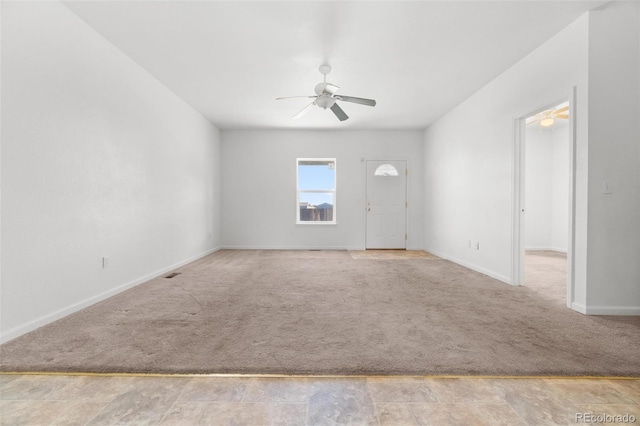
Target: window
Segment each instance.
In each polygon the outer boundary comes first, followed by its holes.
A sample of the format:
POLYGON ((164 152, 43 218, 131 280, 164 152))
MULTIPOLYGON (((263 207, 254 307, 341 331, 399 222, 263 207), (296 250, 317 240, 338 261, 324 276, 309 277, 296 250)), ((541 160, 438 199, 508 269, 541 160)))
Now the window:
POLYGON ((391 177, 395 177, 399 175, 397 170, 393 165, 389 164, 382 164, 375 170, 374 175, 375 176, 391 177))
POLYGON ((322 159, 297 159, 297 200, 296 215, 298 224, 336 224, 336 162, 335 158, 332 159, 324 158, 322 159))

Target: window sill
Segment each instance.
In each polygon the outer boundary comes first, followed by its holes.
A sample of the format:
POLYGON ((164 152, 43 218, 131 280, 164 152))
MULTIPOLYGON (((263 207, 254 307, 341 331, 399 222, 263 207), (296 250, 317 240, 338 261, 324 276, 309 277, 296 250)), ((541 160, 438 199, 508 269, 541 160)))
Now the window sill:
POLYGON ((333 225, 337 225, 337 222, 331 222, 325 221, 327 222, 315 221, 300 221, 296 222, 296 225, 310 225, 314 226, 333 225))

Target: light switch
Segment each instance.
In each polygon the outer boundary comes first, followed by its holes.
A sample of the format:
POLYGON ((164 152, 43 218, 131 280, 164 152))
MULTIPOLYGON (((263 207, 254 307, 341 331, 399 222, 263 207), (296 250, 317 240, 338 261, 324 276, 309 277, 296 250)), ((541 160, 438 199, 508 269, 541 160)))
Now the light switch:
POLYGON ((605 194, 612 194, 612 190, 611 185, 608 181, 603 181, 602 189, 602 193, 605 194))

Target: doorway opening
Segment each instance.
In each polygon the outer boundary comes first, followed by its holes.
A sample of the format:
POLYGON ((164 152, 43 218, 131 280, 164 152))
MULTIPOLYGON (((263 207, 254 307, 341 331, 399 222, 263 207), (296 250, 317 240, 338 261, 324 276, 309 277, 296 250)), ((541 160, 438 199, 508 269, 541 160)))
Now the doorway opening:
POLYGON ((524 141, 525 175, 524 181, 525 191, 524 239, 525 249, 524 285, 534 290, 544 298, 562 303, 566 303, 568 234, 569 198, 569 105, 567 101, 525 118, 525 137, 524 141))
POLYGON ((574 118, 575 88, 567 99, 553 103, 544 108, 516 120, 514 202, 514 244, 512 284, 528 286, 540 296, 554 303, 565 304, 570 307, 573 300, 573 273, 575 156, 575 122, 574 118))

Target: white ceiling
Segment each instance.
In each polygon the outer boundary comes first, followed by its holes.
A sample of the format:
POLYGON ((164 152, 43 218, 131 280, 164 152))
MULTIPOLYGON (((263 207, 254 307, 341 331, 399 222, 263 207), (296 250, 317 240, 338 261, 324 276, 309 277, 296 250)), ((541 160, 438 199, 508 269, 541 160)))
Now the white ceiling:
POLYGON ((75 13, 169 88, 222 129, 281 128, 417 129, 426 127, 588 10, 601 5, 602 1, 346 1, 281 1, 192 1, 97 1, 63 2, 75 13), (315 108, 298 121, 290 118, 310 101, 305 99, 275 101, 276 96, 314 95, 313 87, 323 79, 317 68, 324 62, 334 67, 327 80, 341 87, 339 94, 376 99, 378 104, 372 107, 342 102, 341 106, 351 118, 340 123, 332 112, 315 108))

